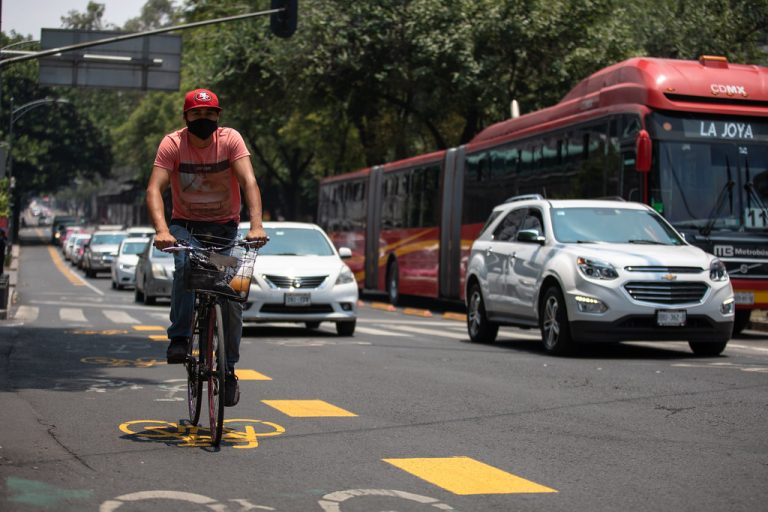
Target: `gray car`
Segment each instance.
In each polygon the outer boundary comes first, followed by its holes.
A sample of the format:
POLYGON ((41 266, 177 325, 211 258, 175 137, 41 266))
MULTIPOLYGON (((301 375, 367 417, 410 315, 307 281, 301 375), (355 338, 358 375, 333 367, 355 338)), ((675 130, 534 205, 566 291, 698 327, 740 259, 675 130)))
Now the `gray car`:
POLYGON ((95 277, 98 272, 103 272, 110 271, 113 259, 116 257, 120 242, 127 237, 127 233, 123 231, 103 231, 99 230, 94 232, 85 250, 82 263, 83 268, 87 277, 95 277))
POLYGON ((155 304, 157 298, 170 298, 171 294, 174 270, 174 259, 172 254, 161 251, 154 247, 152 238, 138 258, 135 276, 135 301, 150 305, 155 304))

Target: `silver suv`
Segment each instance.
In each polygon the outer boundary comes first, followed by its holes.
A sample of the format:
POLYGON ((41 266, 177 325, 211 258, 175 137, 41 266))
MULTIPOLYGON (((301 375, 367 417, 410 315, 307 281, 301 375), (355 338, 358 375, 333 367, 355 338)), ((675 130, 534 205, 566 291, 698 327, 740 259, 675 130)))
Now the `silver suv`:
POLYGON ((611 342, 635 340, 668 341, 687 341, 695 355, 715 356, 723 352, 732 333, 735 305, 732 288, 724 264, 714 256, 688 244, 678 232, 649 206, 618 200, 547 200, 538 195, 517 196, 495 208, 472 247, 466 274, 467 322, 470 339, 477 342, 493 342, 501 324, 540 328, 545 349, 554 355, 571 352, 574 342, 611 342))

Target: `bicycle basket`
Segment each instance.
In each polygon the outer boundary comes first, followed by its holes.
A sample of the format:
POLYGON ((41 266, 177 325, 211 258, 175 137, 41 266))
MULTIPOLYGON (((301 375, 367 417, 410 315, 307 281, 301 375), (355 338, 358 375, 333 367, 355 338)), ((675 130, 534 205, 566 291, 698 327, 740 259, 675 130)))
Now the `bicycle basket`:
POLYGON ((189 291, 213 293, 238 302, 247 302, 257 251, 237 247, 232 250, 233 255, 221 254, 213 250, 200 250, 189 253, 185 269, 185 288, 189 291))

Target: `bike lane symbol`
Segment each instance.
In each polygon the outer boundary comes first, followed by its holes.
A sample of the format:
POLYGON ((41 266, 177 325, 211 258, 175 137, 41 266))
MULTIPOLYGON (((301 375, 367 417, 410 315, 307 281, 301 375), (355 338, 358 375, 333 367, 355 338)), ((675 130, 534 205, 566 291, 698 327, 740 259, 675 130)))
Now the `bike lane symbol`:
MULTIPOLYGON (((228 512, 232 509, 226 504, 204 495, 186 492, 162 490, 151 490, 122 495, 102 503, 99 508, 99 512, 113 512, 125 504, 139 501, 152 500, 171 500, 184 502, 198 505, 202 505, 216 512, 228 512)), ((275 511, 276 509, 265 506, 255 505, 244 499, 232 499, 228 502, 232 502, 240 506, 238 512, 244 512, 254 510, 258 510, 275 511)))
MULTIPOLYGON (((132 420, 119 425, 119 430, 139 441, 158 441, 181 447, 211 447, 211 436, 208 428, 197 426, 182 422, 178 424, 160 420, 132 420)), ((249 419, 230 419, 224 421, 224 428, 222 438, 222 443, 227 443, 238 449, 247 449, 259 447, 259 437, 273 437, 285 433, 285 428, 277 424, 265 421, 249 419)))

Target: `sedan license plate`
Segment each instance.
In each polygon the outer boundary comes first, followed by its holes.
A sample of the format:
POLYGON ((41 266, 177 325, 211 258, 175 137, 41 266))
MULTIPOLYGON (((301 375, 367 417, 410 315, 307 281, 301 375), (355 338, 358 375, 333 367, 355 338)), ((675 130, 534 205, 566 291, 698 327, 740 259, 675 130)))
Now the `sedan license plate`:
POLYGON ((686 323, 686 317, 687 315, 685 310, 657 310, 657 326, 684 326, 686 323))
POLYGON ((284 302, 286 306, 293 306, 298 307, 303 306, 307 306, 311 305, 311 298, 309 293, 296 293, 290 294, 286 293, 284 297, 284 302))

